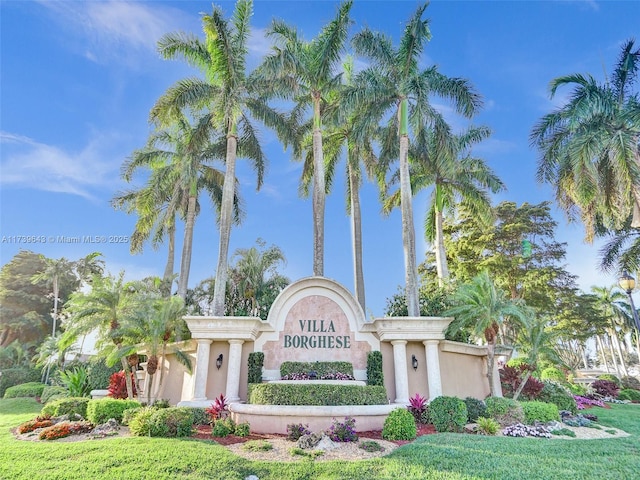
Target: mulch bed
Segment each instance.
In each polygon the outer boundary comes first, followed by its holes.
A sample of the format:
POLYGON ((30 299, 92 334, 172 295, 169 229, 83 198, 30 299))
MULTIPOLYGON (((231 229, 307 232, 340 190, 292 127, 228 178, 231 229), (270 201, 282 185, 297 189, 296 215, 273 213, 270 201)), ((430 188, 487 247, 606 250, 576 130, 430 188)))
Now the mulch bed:
MULTIPOLYGON (((266 440, 276 438, 286 438, 286 435, 280 434, 263 434, 253 433, 245 437, 241 437, 233 435, 229 435, 225 437, 212 437, 211 433, 212 427, 207 425, 196 426, 196 432, 190 437, 202 440, 213 440, 217 443, 224 446, 242 443, 252 440, 266 440)), ((364 431, 358 433, 359 438, 363 439, 378 440, 382 440, 382 431, 364 431)), ((417 437, 437 433, 434 426, 430 425, 419 425, 417 431, 417 437)), ((403 445, 412 442, 404 440, 392 441, 398 445, 403 445)))

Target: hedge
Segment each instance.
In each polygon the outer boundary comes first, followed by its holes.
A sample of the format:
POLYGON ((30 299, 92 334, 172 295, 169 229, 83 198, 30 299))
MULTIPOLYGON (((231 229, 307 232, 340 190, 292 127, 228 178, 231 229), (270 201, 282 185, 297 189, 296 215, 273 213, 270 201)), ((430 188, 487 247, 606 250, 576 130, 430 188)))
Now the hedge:
POLYGON ((248 403, 264 405, 302 405, 325 406, 350 405, 373 405, 388 404, 386 389, 382 386, 333 385, 329 384, 307 384, 303 382, 296 384, 270 383, 256 384, 250 386, 248 398, 248 403))
POLYGON ((107 398, 91 400, 87 405, 86 418, 88 420, 95 425, 103 424, 113 417, 118 423, 122 423, 123 412, 128 409, 139 407, 141 406, 140 402, 133 400, 128 400, 107 398))
POLYGON ((380 351, 372 351, 368 353, 367 360, 367 384, 374 386, 380 386, 384 385, 383 366, 383 362, 382 355, 380 351))
POLYGON ((525 417, 525 423, 532 425, 537 421, 545 423, 552 421, 556 421, 560 420, 558 407, 554 403, 550 403, 537 401, 524 401, 520 403, 523 409, 525 417))
POLYGON ((316 372, 318 378, 324 375, 334 373, 341 373, 353 376, 353 365, 349 362, 282 362, 280 369, 280 373, 282 377, 296 373, 303 373, 307 374, 312 371, 316 372))
POLYGON ((86 418, 87 406, 90 400, 88 397, 70 397, 68 398, 64 398, 47 403, 41 411, 41 415, 44 416, 58 417, 58 416, 75 414, 79 415, 83 418, 86 418))
POLYGON ((129 427, 132 434, 138 436, 165 437, 185 437, 191 434, 193 422, 192 412, 190 408, 186 407, 173 407, 157 409, 153 407, 146 407, 140 409, 129 422, 129 427))
POLYGON ((29 382, 22 384, 13 386, 7 388, 4 394, 4 398, 34 397, 41 397, 44 389, 47 386, 43 383, 37 382, 29 382))
POLYGON ((25 367, 16 367, 14 368, 8 368, 0 371, 0 399, 4 396, 6 389, 13 386, 31 382, 39 382, 41 379, 41 371, 40 369, 25 367))

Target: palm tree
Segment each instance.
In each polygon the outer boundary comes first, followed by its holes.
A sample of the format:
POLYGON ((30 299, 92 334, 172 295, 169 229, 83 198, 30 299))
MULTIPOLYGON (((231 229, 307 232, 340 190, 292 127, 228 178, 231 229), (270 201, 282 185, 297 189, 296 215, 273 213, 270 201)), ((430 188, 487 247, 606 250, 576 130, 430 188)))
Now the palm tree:
POLYGON ((526 326, 530 314, 529 310, 522 302, 508 298, 504 291, 498 290, 486 271, 475 276, 470 282, 459 286, 452 298, 454 306, 444 312, 443 316, 455 316, 449 327, 449 332, 453 334, 465 327, 471 327, 471 332, 474 337, 484 339, 487 344, 487 374, 491 396, 495 396, 496 392, 494 388, 493 373, 495 358, 495 349, 500 328, 509 318, 526 326))
MULTIPOLYGON (((91 291, 87 293, 76 291, 65 305, 65 309, 69 316, 65 330, 58 343, 59 352, 64 351, 80 337, 94 331, 98 333, 97 347, 104 354, 121 349, 123 345, 123 339, 121 325, 136 315, 140 308, 140 297, 136 295, 135 289, 124 283, 122 272, 118 277, 109 276, 103 277, 98 275, 94 276, 91 285, 91 291)), ((125 355, 119 357, 125 373, 127 390, 129 398, 133 398, 133 390, 129 364, 125 355)))
MULTIPOLYGON (((136 209, 140 214, 138 228, 134 233, 131 248, 141 248, 141 242, 155 230, 155 242, 159 241, 163 234, 172 234, 174 230, 176 213, 182 215, 185 222, 184 237, 177 293, 183 300, 186 296, 190 267, 195 219, 200 210, 199 196, 201 191, 207 190, 214 205, 220 210, 223 193, 224 174, 206 163, 220 156, 220 141, 203 134, 203 130, 208 130, 208 118, 198 118, 192 125, 184 116, 176 119, 172 126, 157 131, 151 134, 146 148, 137 151, 123 164, 123 177, 129 182, 135 171, 142 167, 150 168, 152 173, 146 187, 137 192, 129 192, 114 198, 114 205, 124 205, 131 210, 136 209)), ((173 270, 169 271, 173 260, 172 250, 173 238, 169 235, 170 254, 165 271, 164 281, 170 285, 170 280, 173 276, 173 270)), ((237 197, 232 199, 232 206, 236 207, 234 220, 238 223, 240 214, 237 197)))
POLYGON ((399 158, 400 199, 402 222, 402 233, 405 256, 405 272, 407 301, 409 316, 419 316, 419 286, 417 270, 415 244, 415 230, 413 224, 412 198, 408 157, 410 128, 416 133, 440 120, 440 114, 431 106, 429 97, 434 94, 451 100, 457 112, 470 118, 481 105, 481 100, 466 80, 447 77, 439 72, 435 66, 420 71, 420 58, 426 42, 432 37, 426 20, 421 19, 428 4, 419 7, 407 23, 398 48, 394 48, 391 39, 384 35, 367 29, 354 36, 353 45, 357 53, 373 61, 373 65, 358 74, 353 87, 347 89, 345 105, 364 104, 372 116, 380 120, 393 113, 381 141, 381 160, 388 162, 390 158, 399 158))
MULTIPOLYGON (((291 116, 299 122, 309 108, 312 112, 312 120, 304 125, 298 135, 301 139, 310 128, 312 135, 313 169, 313 275, 324 276, 324 239, 325 179, 323 149, 322 119, 328 98, 340 84, 340 75, 336 72, 347 36, 348 27, 350 23, 349 14, 353 1, 349 0, 341 3, 335 18, 323 28, 319 35, 308 43, 301 39, 296 29, 280 21, 274 21, 268 33, 275 41, 274 53, 267 56, 256 72, 256 77, 270 86, 275 95, 281 98, 292 99, 297 103, 291 116)), ((297 156, 301 154, 300 140, 298 141, 297 156)))
MULTIPOLYGON (((438 122, 432 130, 421 129, 409 149, 411 189, 414 194, 423 189, 433 187, 427 208, 424 223, 425 237, 434 246, 437 274, 440 286, 444 286, 449 276, 443 232, 444 215, 446 211, 454 211, 458 204, 464 205, 473 216, 486 225, 490 225, 494 218, 488 192, 495 193, 506 189, 503 183, 482 159, 470 155, 471 146, 489 137, 491 131, 486 127, 474 127, 456 136, 445 122, 438 122)), ((396 191, 393 195, 389 196, 384 206, 385 212, 400 203, 400 192, 396 191)), ((397 180, 399 173, 392 177, 397 180)))
POLYGON ((75 262, 70 261, 63 257, 59 259, 51 259, 41 255, 42 260, 47 264, 42 271, 34 275, 30 280, 35 284, 44 281, 51 285, 53 301, 52 328, 52 338, 56 337, 57 324, 59 311, 60 294, 61 286, 67 283, 74 283, 77 281, 74 273, 75 262))
POLYGON ((280 248, 273 246, 265 249, 265 242, 258 238, 257 243, 261 250, 255 247, 247 249, 237 249, 234 254, 235 264, 231 267, 230 280, 233 284, 232 289, 237 290, 240 298, 248 299, 251 303, 250 316, 259 316, 262 305, 258 302, 271 291, 275 293, 269 296, 274 298, 289 281, 277 272, 277 266, 286 263, 285 255, 280 248))
POLYGON ((601 85, 590 75, 574 74, 556 78, 550 82, 551 99, 560 87, 570 85, 574 86, 570 99, 563 107, 541 118, 531 133, 531 141, 541 152, 538 168, 538 180, 550 183, 555 189, 556 200, 572 219, 575 211, 579 211, 586 230, 587 239, 591 241, 598 228, 620 229, 631 216, 631 227, 640 229, 640 117, 639 113, 640 103, 637 92, 633 93, 633 84, 637 76, 640 63, 640 49, 634 50, 634 40, 628 40, 622 47, 618 62, 611 78, 601 85))
POLYGON ((214 7, 212 14, 203 16, 204 42, 192 35, 181 33, 166 34, 159 42, 159 50, 162 56, 168 59, 182 58, 202 71, 205 78, 190 78, 179 81, 161 97, 151 111, 151 119, 157 123, 170 122, 186 108, 197 111, 206 111, 203 118, 213 130, 223 132, 226 141, 225 156, 225 172, 220 213, 220 245, 217 265, 213 311, 214 315, 223 315, 228 264, 228 254, 236 183, 235 164, 238 156, 250 159, 256 172, 258 190, 262 184, 266 160, 251 118, 257 119, 276 130, 282 138, 291 138, 292 134, 278 113, 267 105, 262 89, 266 86, 258 82, 251 82, 246 74, 247 43, 250 31, 249 21, 253 10, 253 2, 249 0, 238 0, 232 19, 226 20, 220 7, 214 7))

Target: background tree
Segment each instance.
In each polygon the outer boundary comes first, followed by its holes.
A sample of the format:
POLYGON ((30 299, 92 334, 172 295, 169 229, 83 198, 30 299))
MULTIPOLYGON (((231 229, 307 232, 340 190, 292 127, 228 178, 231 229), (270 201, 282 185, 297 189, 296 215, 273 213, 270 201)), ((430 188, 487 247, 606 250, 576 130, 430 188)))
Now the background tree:
POLYGON ((631 227, 640 228, 640 121, 638 92, 633 90, 640 63, 640 49, 635 48, 633 39, 623 44, 615 69, 612 74, 603 84, 590 75, 575 74, 554 78, 550 84, 551 99, 562 86, 574 86, 567 104, 545 116, 536 124, 531 134, 531 142, 537 146, 541 154, 538 169, 538 181, 549 183, 555 190, 556 200, 562 209, 572 218, 579 212, 585 226, 587 239, 591 240, 599 227, 618 231, 631 216, 631 227))
POLYGON ((430 101, 432 94, 451 100, 456 111, 464 116, 471 117, 481 105, 481 100, 466 80, 447 77, 439 72, 435 66, 420 70, 421 57, 425 44, 431 37, 428 21, 422 19, 427 3, 419 7, 407 23, 398 48, 394 48, 390 38, 382 34, 366 29, 354 36, 353 45, 356 52, 371 62, 371 66, 358 74, 353 87, 346 90, 345 105, 364 104, 368 111, 380 121, 390 117, 386 132, 382 135, 380 159, 385 163, 398 158, 399 168, 403 246, 405 254, 406 290, 409 316, 419 316, 419 287, 415 247, 415 230, 413 224, 412 198, 408 157, 410 129, 415 134, 441 120, 441 116, 432 106, 430 101))
POLYGON ((349 0, 341 3, 334 19, 323 28, 317 37, 310 41, 303 41, 296 29, 279 20, 274 20, 267 34, 276 41, 272 53, 267 56, 255 73, 256 77, 269 86, 273 95, 281 99, 292 100, 296 103, 292 117, 299 126, 300 131, 296 133, 294 142, 298 143, 295 149, 301 156, 301 140, 310 129, 312 134, 313 182, 312 204, 313 208, 313 275, 324 276, 324 226, 325 204, 325 174, 322 119, 329 97, 340 84, 340 75, 337 70, 348 32, 348 27, 350 23, 349 14, 353 2, 349 0), (304 114, 311 109, 311 122, 305 122, 304 114))
POLYGON ((506 294, 495 285, 485 270, 476 276, 468 283, 460 285, 453 295, 452 300, 453 306, 442 315, 455 317, 448 329, 451 334, 466 327, 471 327, 471 334, 478 339, 484 339, 487 345, 487 374, 491 396, 495 396, 496 392, 494 387, 493 372, 495 361, 495 350, 500 327, 508 318, 513 322, 515 321, 526 327, 531 313, 521 301, 508 298, 506 294))

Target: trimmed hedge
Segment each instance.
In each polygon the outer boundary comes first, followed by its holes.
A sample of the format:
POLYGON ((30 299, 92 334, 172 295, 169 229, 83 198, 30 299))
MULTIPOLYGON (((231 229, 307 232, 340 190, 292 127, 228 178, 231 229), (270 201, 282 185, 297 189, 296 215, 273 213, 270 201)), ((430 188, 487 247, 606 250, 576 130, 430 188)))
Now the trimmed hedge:
POLYGON ((41 371, 40 369, 25 367, 16 367, 14 368, 8 368, 0 371, 0 399, 4 396, 6 389, 13 386, 33 382, 37 382, 41 381, 41 371))
POLYGON ((383 424, 382 437, 386 440, 412 440, 416 438, 417 433, 417 429, 413 415, 407 410, 407 409, 399 408, 390 412, 383 424))
POLYGON ((633 389, 624 389, 620 391, 618 395, 618 399, 623 400, 628 400, 634 403, 640 403, 640 391, 633 389))
POLYGON ((500 397, 489 397, 484 400, 487 408, 486 412, 486 416, 495 419, 502 427, 524 422, 524 412, 522 407, 519 402, 512 399, 500 397))
POLYGON ((47 386, 43 383, 37 382, 29 382, 22 384, 13 386, 7 388, 4 394, 4 398, 34 397, 41 397, 44 389, 47 386))
POLYGON ((248 357, 248 384, 258 383, 262 383, 262 368, 264 364, 264 352, 251 352, 248 357))
POLYGON ((89 387, 90 390, 102 389, 105 390, 109 387, 111 375, 121 370, 123 368, 119 362, 110 367, 106 365, 105 359, 98 359, 96 360, 91 360, 88 365, 87 371, 87 375, 89 387))
POLYGON ((67 398, 63 398, 58 400, 52 401, 45 405, 41 411, 41 416, 45 416, 58 417, 64 415, 70 415, 75 414, 79 415, 83 418, 86 418, 87 408, 90 399, 86 397, 71 397, 67 398))
POLYGON ((271 383, 249 385, 248 403, 264 405, 302 405, 325 406, 350 405, 379 405, 388 403, 386 389, 382 386, 367 386, 320 384, 303 383, 295 384, 271 383))
POLYGON ((462 432, 467 422, 468 416, 467 408, 465 402, 457 397, 443 396, 438 396, 429 405, 429 417, 430 421, 434 426, 438 432, 462 432))
POLYGON ((383 360, 382 355, 380 351, 372 351, 368 353, 367 360, 367 384, 374 386, 384 386, 383 365, 383 360))
POLYGON ((165 437, 185 437, 190 435, 192 430, 193 420, 191 409, 186 407, 173 407, 157 409, 152 407, 145 407, 140 409, 129 422, 129 427, 132 434, 138 436, 165 437))
POLYGON ((103 424, 113 417, 118 423, 122 423, 123 412, 128 409, 136 408, 141 406, 140 402, 133 400, 129 400, 107 398, 90 400, 87 406, 86 419, 95 425, 103 424))
POLYGON ((559 384, 547 381, 545 381, 544 386, 536 400, 548 403, 553 403, 557 406, 559 410, 565 410, 569 411, 573 414, 577 414, 577 406, 575 400, 571 391, 559 384))
POLYGON ((318 378, 324 375, 334 373, 341 373, 353 376, 353 365, 349 362, 344 362, 283 362, 280 367, 280 375, 283 377, 289 374, 300 373, 308 374, 311 370, 317 373, 318 378))
POLYGON ((484 417, 487 409, 485 402, 481 400, 471 397, 467 397, 463 400, 465 404, 467 409, 467 419, 469 423, 475 423, 479 417, 484 417))
POLYGON ((43 391, 40 400, 43 405, 51 401, 69 397, 69 393, 67 389, 61 386, 46 386, 43 391))
POLYGON ((555 404, 537 401, 524 401, 520 403, 523 409, 525 417, 525 423, 532 425, 537 421, 545 423, 552 421, 556 421, 560 420, 558 407, 555 404))

